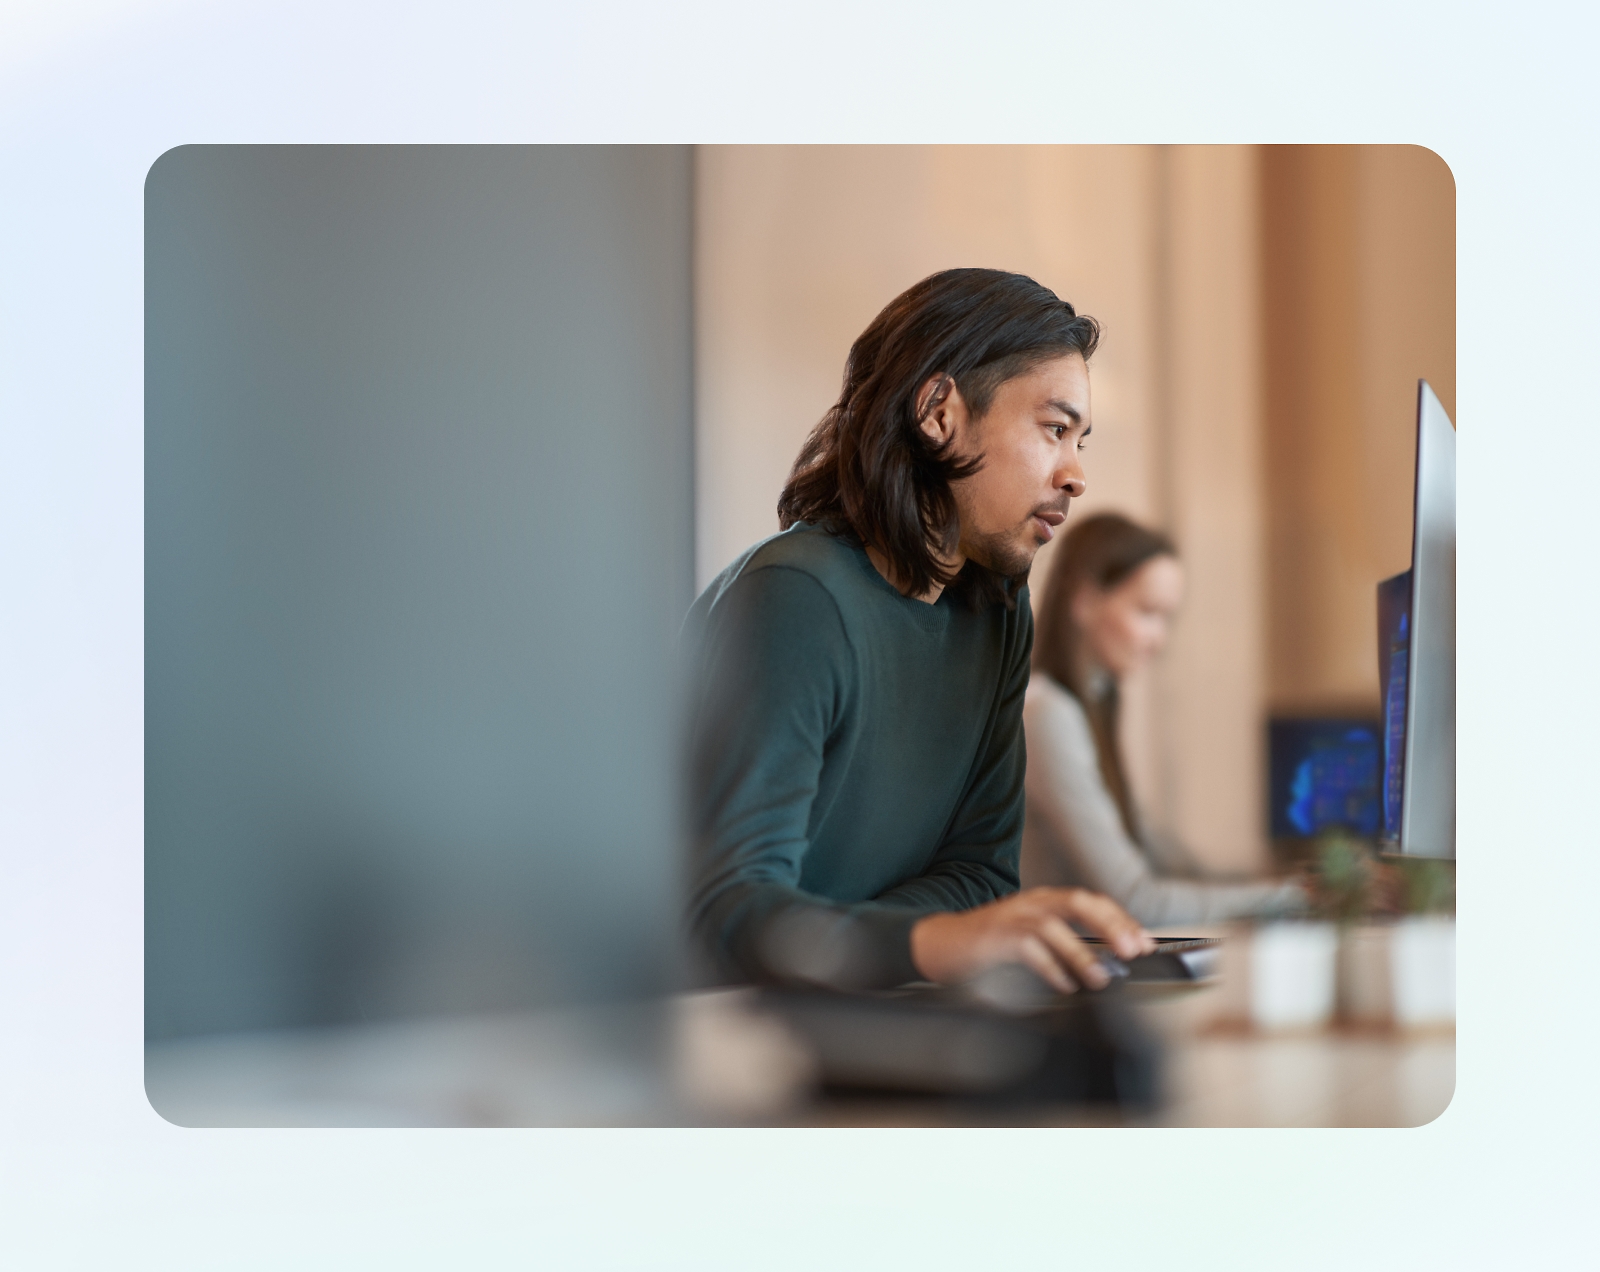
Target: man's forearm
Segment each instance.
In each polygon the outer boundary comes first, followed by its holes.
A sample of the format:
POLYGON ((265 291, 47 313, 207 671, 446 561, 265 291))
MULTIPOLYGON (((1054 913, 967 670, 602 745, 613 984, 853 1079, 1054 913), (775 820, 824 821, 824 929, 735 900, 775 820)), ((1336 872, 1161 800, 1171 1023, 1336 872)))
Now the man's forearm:
POLYGON ((724 977, 737 982, 819 984, 842 989, 888 988, 919 978, 911 957, 910 932, 921 915, 916 908, 878 904, 839 905, 780 883, 732 883, 695 908, 694 927, 696 938, 724 977))

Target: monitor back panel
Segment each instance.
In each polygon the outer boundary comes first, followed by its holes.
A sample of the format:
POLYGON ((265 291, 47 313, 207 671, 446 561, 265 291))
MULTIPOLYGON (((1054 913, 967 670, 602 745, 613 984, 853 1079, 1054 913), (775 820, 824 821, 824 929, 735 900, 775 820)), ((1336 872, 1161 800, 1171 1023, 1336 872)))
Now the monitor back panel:
POLYGON ((1401 850, 1408 855, 1453 859, 1455 846, 1455 431, 1441 403, 1426 382, 1419 382, 1418 441, 1412 573, 1411 623, 1401 850))

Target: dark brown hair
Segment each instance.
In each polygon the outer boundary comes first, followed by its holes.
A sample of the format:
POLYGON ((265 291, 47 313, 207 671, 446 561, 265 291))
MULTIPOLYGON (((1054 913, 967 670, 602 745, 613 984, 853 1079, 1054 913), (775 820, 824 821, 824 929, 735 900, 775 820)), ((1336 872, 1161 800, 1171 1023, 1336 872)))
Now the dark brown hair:
MULTIPOLYGON (((1088 359, 1099 340, 1099 324, 1029 277, 990 269, 953 269, 929 276, 894 299, 851 346, 839 398, 808 436, 777 504, 782 529, 804 520, 873 545, 887 557, 896 578, 914 594, 956 582, 937 558, 954 547, 960 529, 950 483, 979 471, 983 459, 957 460, 922 432, 916 406, 920 388, 936 375, 950 376, 975 418, 985 414, 999 385, 1052 358, 1076 352, 1088 359)), ((1008 597, 1011 592, 974 561, 959 576, 979 592, 1008 597)))
POLYGON ((1117 587, 1148 561, 1163 555, 1177 557, 1176 546, 1165 533, 1141 526, 1120 514, 1101 513, 1075 523, 1061 542, 1049 571, 1043 605, 1037 610, 1033 665, 1067 689, 1085 709, 1094 737, 1100 770, 1130 836, 1138 840, 1140 833, 1120 751, 1120 695, 1114 683, 1097 697, 1083 681, 1084 660, 1081 654, 1083 634, 1071 617, 1073 599, 1086 582, 1104 590, 1117 587))

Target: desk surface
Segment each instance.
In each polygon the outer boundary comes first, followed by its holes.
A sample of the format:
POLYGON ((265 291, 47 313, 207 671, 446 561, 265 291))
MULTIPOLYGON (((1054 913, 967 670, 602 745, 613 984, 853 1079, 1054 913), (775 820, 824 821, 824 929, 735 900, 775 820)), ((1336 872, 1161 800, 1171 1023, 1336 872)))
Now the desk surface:
POLYGON ((1168 1071, 1170 1101, 1155 1115, 1124 1115, 1113 1110, 1069 1105, 1003 1109, 933 1099, 828 1099, 795 1109, 782 1123, 815 1126, 964 1126, 979 1125, 1223 1127, 1415 1127, 1431 1121, 1447 1107, 1454 1088, 1454 1041, 1448 1037, 1406 1039, 1334 1035, 1294 1038, 1216 1037, 1197 1039, 1171 1053, 1168 1071))
POLYGON ((644 1125, 757 1123, 769 1125, 1308 1126, 1418 1126, 1435 1118, 1448 1104, 1454 1089, 1454 1034, 1404 1035, 1329 1031, 1301 1036, 1254 1036, 1217 1027, 1212 989, 1150 996, 1138 1009, 1166 1045, 1166 1100, 1156 1113, 1131 1115, 1092 1106, 1051 1105, 995 1107, 937 1098, 818 1098, 809 1084, 805 1058, 777 1023, 753 1013, 739 990, 691 995, 644 1007, 573 1010, 474 1020, 443 1020, 193 1040, 152 1046, 147 1053, 147 1089, 158 1112, 186 1126, 644 1125))
POLYGON ((1390 1037, 1334 1033, 1296 1038, 1200 1036, 1173 1048, 1169 1062, 1172 1097, 1157 1122, 1164 1125, 1253 1127, 1272 1126, 1376 1127, 1419 1126, 1433 1120, 1447 1108, 1455 1088, 1455 1048, 1453 1036, 1390 1037))

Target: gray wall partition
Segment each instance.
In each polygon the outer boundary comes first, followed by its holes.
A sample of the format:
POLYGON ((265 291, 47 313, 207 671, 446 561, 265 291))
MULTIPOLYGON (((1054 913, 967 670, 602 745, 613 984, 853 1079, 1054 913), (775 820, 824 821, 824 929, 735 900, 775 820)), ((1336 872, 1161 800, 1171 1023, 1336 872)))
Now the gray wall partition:
POLYGON ((662 989, 674 975, 678 856, 675 637, 692 594, 691 156, 685 147, 200 147, 167 152, 146 180, 146 1018, 149 1037, 523 1007, 662 989))

